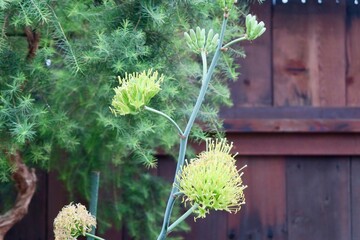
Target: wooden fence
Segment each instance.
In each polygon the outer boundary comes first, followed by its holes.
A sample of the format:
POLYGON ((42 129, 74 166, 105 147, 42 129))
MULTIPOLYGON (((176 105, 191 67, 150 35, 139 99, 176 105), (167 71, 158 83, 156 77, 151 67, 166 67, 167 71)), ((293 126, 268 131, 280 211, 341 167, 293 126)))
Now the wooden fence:
MULTIPOLYGON (((286 4, 272 5, 272 1, 267 1, 263 4, 253 6, 252 10, 261 20, 265 21, 268 30, 262 38, 246 45, 247 58, 240 61, 242 74, 237 82, 231 83, 234 105, 231 109, 223 109, 221 114, 224 119, 229 139, 233 141, 239 154, 238 161, 239 166, 248 164, 243 181, 249 186, 246 192, 247 203, 237 216, 219 212, 210 214, 208 218, 192 223, 194 229, 184 237, 190 240, 223 240, 227 239, 248 240, 360 240, 360 7, 351 2, 324 0, 321 5, 316 1, 307 1, 306 5, 298 1, 291 1, 286 4)), ((52 220, 67 197, 61 194, 61 185, 50 175, 40 174, 39 189, 31 205, 30 214, 9 233, 6 240, 36 240, 51 239, 52 220)), ((157 174, 168 179, 173 175, 176 163, 165 159, 160 161, 157 174)), ((126 239, 121 232, 112 231, 107 234, 108 239, 126 239)))

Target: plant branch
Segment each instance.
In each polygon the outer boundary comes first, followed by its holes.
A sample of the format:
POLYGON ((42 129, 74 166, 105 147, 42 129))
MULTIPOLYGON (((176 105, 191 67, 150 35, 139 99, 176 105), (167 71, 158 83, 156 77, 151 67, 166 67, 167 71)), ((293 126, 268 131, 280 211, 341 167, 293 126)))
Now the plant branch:
POLYGON ((168 120, 174 125, 172 126, 175 126, 181 136, 185 135, 183 133, 183 132, 175 121, 170 117, 164 113, 162 112, 147 106, 145 106, 144 109, 149 111, 160 115, 164 117, 168 120))
POLYGON ((196 202, 191 208, 180 217, 172 224, 168 227, 168 233, 172 231, 177 225, 183 221, 194 212, 194 211, 198 206, 198 205, 196 202))
POLYGON ((247 40, 247 38, 246 33, 245 35, 239 38, 233 40, 223 46, 223 48, 227 48, 232 45, 241 41, 246 40, 247 40))
POLYGON ((16 201, 14 206, 7 212, 3 215, 0 216, 0 240, 4 239, 5 234, 18 222, 27 214, 29 205, 32 198, 35 192, 37 179, 35 173, 35 169, 30 169, 23 163, 22 158, 19 150, 14 153, 9 155, 10 163, 14 165, 16 169, 12 176, 15 182, 18 193, 16 201))
POLYGON ((98 240, 104 240, 106 239, 97 236, 89 233, 85 233, 86 236, 91 237, 98 240))

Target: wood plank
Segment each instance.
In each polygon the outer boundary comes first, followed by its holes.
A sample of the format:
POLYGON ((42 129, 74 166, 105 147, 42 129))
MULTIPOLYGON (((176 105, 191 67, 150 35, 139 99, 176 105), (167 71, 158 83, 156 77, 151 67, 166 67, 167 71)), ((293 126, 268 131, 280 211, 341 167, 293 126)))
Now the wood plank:
POLYGON ((224 122, 224 126, 227 132, 245 132, 268 133, 272 133, 276 132, 283 133, 307 133, 305 132, 314 133, 360 133, 360 119, 342 120, 302 119, 304 120, 294 119, 244 119, 226 119, 224 122))
POLYGON ((230 117, 233 111, 238 108, 244 106, 272 106, 272 86, 271 77, 272 73, 271 64, 271 1, 266 1, 262 4, 254 3, 250 8, 250 12, 256 15, 259 21, 264 21, 265 24, 268 30, 258 39, 251 42, 242 42, 241 44, 234 46, 234 50, 243 47, 246 55, 246 59, 240 58, 235 61, 239 66, 238 72, 241 73, 235 82, 229 82, 229 86, 234 106, 230 108, 222 108, 221 112, 221 116, 225 118, 230 117))
POLYGON ((360 108, 356 107, 348 107, 344 108, 336 107, 267 107, 245 108, 244 107, 232 113, 232 116, 224 120, 224 126, 227 132, 309 132, 322 132, 337 132, 341 133, 352 132, 360 132, 360 108))
POLYGON ((201 239, 212 240, 227 239, 227 213, 222 211, 211 211, 209 215, 204 219, 198 219, 194 222, 193 218, 189 217, 187 221, 191 228, 191 232, 184 234, 184 239, 201 239))
POLYGON ((235 215, 228 215, 229 218, 228 229, 229 234, 227 239, 266 240, 270 239, 283 240, 287 240, 286 225, 286 215, 285 170, 285 162, 283 158, 265 157, 240 157, 238 163, 239 167, 247 163, 248 167, 244 171, 243 182, 249 186, 245 191, 246 203, 243 207, 240 212, 235 215))
POLYGON ((347 36, 346 49, 347 65, 346 80, 347 102, 347 106, 360 106, 360 93, 359 95, 360 87, 360 47, 359 43, 360 33, 360 17, 359 19, 360 12, 359 8, 349 4, 348 8, 347 21, 347 36))
POLYGON ((352 227, 351 231, 352 235, 352 240, 360 239, 360 228, 357 226, 360 226, 360 173, 360 158, 358 157, 352 157, 351 160, 351 171, 350 175, 351 181, 351 217, 352 227))
POLYGON ((227 136, 229 140, 234 142, 234 146, 233 150, 243 156, 286 156, 284 155, 293 156, 300 155, 323 156, 331 156, 335 155, 339 156, 360 155, 360 134, 320 134, 322 133, 310 134, 263 134, 247 133, 235 134, 229 133, 227 136))
POLYGON ((323 4, 319 4, 314 1, 310 1, 306 4, 296 3, 281 4, 274 6, 273 27, 273 60, 274 82, 274 106, 344 106, 346 101, 345 94, 345 3, 341 1, 338 5, 333 1, 324 1, 323 4))
POLYGON ((360 118, 360 107, 344 107, 346 108, 338 107, 306 107, 296 106, 294 107, 266 107, 244 108, 238 109, 232 113, 232 119, 296 119, 356 119, 360 118))
POLYGON ((293 240, 314 239, 318 240, 341 239, 351 239, 350 206, 350 163, 349 158, 340 157, 338 158, 313 158, 296 157, 287 159, 287 188, 288 224, 288 229, 289 239, 293 240))

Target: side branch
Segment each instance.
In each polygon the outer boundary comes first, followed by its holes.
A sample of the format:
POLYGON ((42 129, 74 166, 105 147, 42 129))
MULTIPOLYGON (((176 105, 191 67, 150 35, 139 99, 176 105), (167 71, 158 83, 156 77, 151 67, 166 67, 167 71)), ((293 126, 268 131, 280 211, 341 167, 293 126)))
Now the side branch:
POLYGON ((36 32, 36 30, 33 30, 29 27, 25 27, 25 29, 24 31, 27 39, 28 45, 28 50, 27 59, 30 60, 34 58, 36 54, 40 40, 40 33, 36 32))
POLYGON ((0 215, 0 240, 3 240, 5 235, 11 228, 14 225, 18 222, 27 214, 29 205, 32 198, 35 192, 37 179, 35 173, 35 169, 30 169, 23 163, 21 155, 19 151, 17 151, 13 154, 9 155, 10 162, 14 165, 16 169, 12 176, 15 182, 18 193, 16 201, 14 206, 7 212, 3 215, 0 215))

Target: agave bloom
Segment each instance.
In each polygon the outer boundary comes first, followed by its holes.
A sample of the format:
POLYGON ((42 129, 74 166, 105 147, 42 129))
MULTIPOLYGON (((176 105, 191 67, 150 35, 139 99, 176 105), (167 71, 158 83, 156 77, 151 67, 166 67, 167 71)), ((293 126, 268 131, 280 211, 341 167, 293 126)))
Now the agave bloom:
POLYGON ((265 25, 263 21, 259 22, 257 20, 255 15, 248 14, 246 17, 246 31, 247 39, 249 40, 253 40, 261 36, 266 30, 265 25))
POLYGON ((55 240, 69 240, 75 239, 79 236, 85 236, 86 232, 90 232, 93 226, 96 227, 96 221, 95 217, 90 214, 82 204, 77 204, 75 205, 71 203, 68 205, 64 206, 57 216, 54 221, 54 228, 55 240))
POLYGON ((235 156, 230 154, 233 145, 227 143, 226 139, 222 139, 214 141, 209 139, 207 143, 206 151, 199 154, 197 158, 187 161, 181 172, 177 177, 179 191, 184 194, 183 202, 189 202, 191 206, 197 204, 198 208, 194 212, 198 214, 198 217, 204 218, 209 212, 209 210, 224 210, 234 214, 241 209, 241 205, 245 204, 244 188, 248 187, 243 185, 242 178, 243 173, 241 172, 244 167, 237 171, 235 156))
POLYGON ((146 105, 147 105, 152 98, 161 90, 160 85, 164 78, 162 74, 160 77, 157 71, 153 72, 151 68, 150 70, 139 73, 134 73, 130 74, 126 73, 125 78, 119 78, 119 84, 121 85, 115 88, 114 87, 115 95, 112 100, 112 108, 110 108, 113 114, 117 115, 136 114, 146 105))

